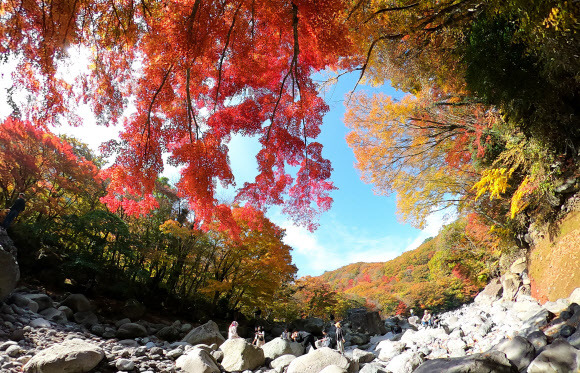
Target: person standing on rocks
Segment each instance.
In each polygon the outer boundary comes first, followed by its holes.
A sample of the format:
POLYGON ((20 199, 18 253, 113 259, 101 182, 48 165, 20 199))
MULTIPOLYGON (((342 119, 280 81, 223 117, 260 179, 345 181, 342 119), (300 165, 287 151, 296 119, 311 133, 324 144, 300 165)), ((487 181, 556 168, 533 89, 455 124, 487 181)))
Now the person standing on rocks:
POLYGON ((228 339, 239 338, 239 336, 237 332, 238 322, 234 320, 230 325, 228 329, 228 339))
POLYGON ((431 315, 429 310, 425 310, 425 312, 421 321, 422 325, 422 326, 426 327, 428 326, 432 326, 432 322, 431 315))
POLYGON ((8 213, 2 223, 2 227, 7 230, 9 226, 12 222, 25 208, 26 201, 23 193, 19 193, 19 197, 18 198, 10 208, 8 213))
POLYGON ((341 354, 344 354, 344 341, 345 343, 340 321, 335 324, 336 329, 336 333, 337 349, 341 354))

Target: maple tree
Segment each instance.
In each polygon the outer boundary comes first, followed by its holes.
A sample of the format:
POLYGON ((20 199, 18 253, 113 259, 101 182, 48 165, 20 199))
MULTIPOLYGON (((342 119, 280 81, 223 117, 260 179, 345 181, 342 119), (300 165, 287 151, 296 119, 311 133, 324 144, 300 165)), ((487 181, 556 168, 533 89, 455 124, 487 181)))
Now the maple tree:
POLYGON ((347 137, 347 142, 354 151, 363 180, 374 185, 375 192, 381 194, 397 193, 397 206, 402 219, 422 227, 428 214, 454 206, 463 206, 475 196, 471 189, 479 176, 472 162, 474 157, 483 157, 491 137, 491 131, 498 118, 497 112, 467 99, 463 101, 435 89, 418 92, 415 96, 408 95, 398 101, 380 94, 370 97, 363 93, 355 95, 348 104, 345 122, 352 130, 347 137))
POLYGON ((0 199, 5 206, 10 205, 19 193, 25 193, 28 200, 24 215, 35 215, 36 220, 52 220, 74 211, 79 205, 94 206, 95 200, 103 190, 98 182, 98 168, 92 161, 85 158, 66 141, 49 132, 30 123, 12 118, 8 118, 0 126, 0 199))
POLYGON ((239 226, 242 230, 241 234, 233 238, 219 227, 220 223, 216 221, 211 236, 216 244, 208 259, 211 264, 208 270, 205 286, 199 290, 213 297, 214 307, 221 300, 225 301, 231 309, 241 308, 249 315, 253 309, 261 307, 269 302, 275 292, 283 285, 293 280, 297 269, 292 263, 291 248, 283 242, 284 231, 266 218, 262 212, 249 206, 243 207, 234 207, 233 216, 239 226))
POLYGON ((130 1, 126 0, 71 2, 66 0, 11 1, 1 3, 0 53, 16 57, 17 65, 13 78, 15 87, 29 93, 28 101, 17 107, 19 114, 39 125, 57 124, 63 120, 82 125, 72 108, 79 104, 88 104, 102 125, 115 125, 122 117, 123 127, 119 140, 106 145, 107 154, 116 156, 114 163, 102 173, 108 181, 108 194, 102 199, 113 212, 120 209, 129 214, 143 214, 158 206, 153 195, 155 179, 164 170, 163 153, 169 153, 169 164, 183 167, 177 186, 199 218, 209 223, 216 213, 232 223, 230 212, 217 208, 216 185, 234 186, 235 182, 228 158, 228 140, 235 134, 257 137, 263 148, 257 156, 258 172, 255 181, 240 187, 237 201, 247 201, 259 208, 281 203, 295 220, 312 228, 314 215, 329 208, 332 200, 328 193, 335 187, 329 179, 332 168, 321 152, 322 146, 315 140, 319 133, 323 115, 328 109, 311 78, 313 73, 329 68, 352 67, 353 45, 342 16, 349 2, 332 0, 268 1, 130 1), (61 72, 70 52, 76 48, 89 53, 88 68, 70 82, 61 72), (134 114, 123 116, 129 106, 135 106, 134 114), (298 167, 295 178, 287 166, 298 167))

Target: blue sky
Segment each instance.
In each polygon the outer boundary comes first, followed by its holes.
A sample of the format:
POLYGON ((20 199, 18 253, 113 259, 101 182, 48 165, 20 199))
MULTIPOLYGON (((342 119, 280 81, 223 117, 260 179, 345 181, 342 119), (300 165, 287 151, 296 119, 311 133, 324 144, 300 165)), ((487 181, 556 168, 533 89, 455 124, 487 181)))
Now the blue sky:
MULTIPOLYGON (((276 207, 270 210, 268 215, 273 222, 286 229, 285 242, 293 248, 293 259, 299 270, 298 276, 310 275, 315 276, 351 263, 360 262, 380 262, 390 260, 405 251, 415 248, 427 238, 436 235, 443 222, 443 213, 431 216, 425 229, 421 231, 397 221, 395 196, 378 196, 373 193, 371 185, 364 184, 360 179, 360 175, 354 166, 355 160, 353 152, 346 143, 345 137, 348 131, 343 122, 345 95, 356 86, 357 74, 343 75, 337 84, 325 93, 325 99, 331 108, 325 117, 322 132, 318 139, 324 146, 323 156, 331 160, 334 170, 332 179, 338 189, 331 194, 334 200, 332 208, 320 217, 318 230, 312 233, 303 228, 294 226, 276 207)), ((256 173, 255 155, 258 150, 258 143, 253 139, 234 137, 229 145, 231 164, 239 187, 246 181, 252 180, 256 173)), ((54 131, 69 134, 88 144, 96 150, 100 143, 116 136, 119 127, 96 127, 90 115, 84 115, 87 125, 79 128, 61 127, 54 131)), ((0 97, 5 97, 5 89, 9 87, 10 69, 4 69, 0 78, 0 97)), ((356 90, 379 90, 395 97, 401 97, 401 93, 390 87, 383 87, 376 89, 360 85, 356 90)), ((7 105, 0 98, 0 119, 5 118, 9 112, 7 105)), ((178 170, 169 168, 165 172, 171 181, 177 181, 178 170)), ((220 192, 225 199, 229 199, 234 192, 224 190, 220 192)))

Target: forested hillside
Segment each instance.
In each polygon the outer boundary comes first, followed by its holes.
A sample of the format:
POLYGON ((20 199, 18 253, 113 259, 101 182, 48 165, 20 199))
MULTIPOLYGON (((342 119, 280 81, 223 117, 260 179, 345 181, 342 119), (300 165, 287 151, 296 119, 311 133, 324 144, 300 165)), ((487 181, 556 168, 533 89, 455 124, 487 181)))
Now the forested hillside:
POLYGON ((331 288, 349 297, 353 297, 380 311, 385 316, 395 314, 406 314, 412 307, 416 310, 428 308, 437 311, 451 309, 472 299, 495 273, 499 254, 496 247, 485 241, 483 236, 477 237, 475 233, 475 223, 462 219, 447 226, 434 238, 426 240, 419 248, 404 253, 394 259, 384 263, 354 263, 336 270, 324 273, 320 278, 329 284, 331 288))

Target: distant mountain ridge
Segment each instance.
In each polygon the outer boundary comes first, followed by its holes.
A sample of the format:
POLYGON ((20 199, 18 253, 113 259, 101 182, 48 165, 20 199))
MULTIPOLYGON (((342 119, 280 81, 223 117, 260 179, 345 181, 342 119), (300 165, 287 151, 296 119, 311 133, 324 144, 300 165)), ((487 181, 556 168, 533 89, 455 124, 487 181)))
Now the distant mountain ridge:
POLYGON ((326 273, 318 277, 337 292, 366 303, 369 307, 379 309, 383 315, 406 313, 410 308, 421 309, 427 308, 437 311, 451 309, 472 299, 485 285, 490 276, 490 263, 496 259, 489 246, 469 247, 465 245, 474 240, 465 230, 467 219, 461 219, 445 227, 439 235, 427 240, 416 249, 402 253, 399 257, 383 263, 354 263, 326 273))

